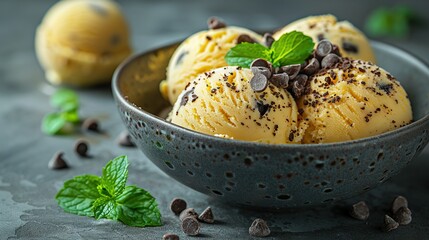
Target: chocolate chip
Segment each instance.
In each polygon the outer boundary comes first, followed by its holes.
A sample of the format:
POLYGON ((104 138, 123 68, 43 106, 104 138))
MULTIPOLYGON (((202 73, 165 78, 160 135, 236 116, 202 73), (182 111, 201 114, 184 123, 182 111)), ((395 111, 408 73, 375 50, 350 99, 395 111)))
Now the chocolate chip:
POLYGON ((78 140, 75 143, 74 149, 77 154, 82 157, 88 157, 88 154, 89 146, 88 142, 82 139, 78 140))
POLYGON ((182 211, 181 212, 179 216, 180 221, 184 221, 182 220, 188 217, 192 217, 196 219, 198 216, 198 215, 194 209, 195 208, 187 208, 182 211))
POLYGON ((208 24, 208 28, 213 30, 216 29, 225 28, 226 26, 226 24, 219 19, 215 17, 211 17, 210 19, 209 17, 207 24, 208 24))
POLYGON ((257 59, 256 59, 252 62, 250 66, 253 67, 263 67, 267 68, 272 72, 273 72, 273 68, 272 64, 264 59, 260 58, 259 58, 257 59))
POLYGON ((386 232, 388 232, 397 228, 398 228, 399 225, 394 219, 387 215, 385 215, 384 220, 384 225, 383 227, 386 232))
POLYGON ((354 218, 360 220, 364 220, 368 219, 370 213, 368 207, 364 201, 361 201, 353 205, 350 211, 350 215, 354 218))
POLYGON ((347 52, 354 53, 358 53, 359 51, 358 47, 356 45, 349 42, 343 42, 342 44, 342 48, 347 52))
POLYGON ((254 39, 247 34, 240 34, 237 38, 237 44, 243 43, 244 42, 253 43, 257 42, 254 39))
POLYGON ((393 84, 376 83, 376 84, 380 90, 384 91, 385 93, 389 95, 391 92, 393 88, 393 84))
POLYGON ((167 234, 164 234, 162 239, 165 240, 178 240, 180 239, 178 235, 170 233, 165 233, 167 234))
POLYGON ((182 199, 178 198, 175 198, 171 201, 170 206, 171 211, 177 215, 179 215, 182 211, 186 209, 187 205, 186 201, 182 199))
POLYGON ((198 220, 196 218, 192 217, 187 217, 183 219, 181 223, 181 228, 184 233, 191 236, 195 236, 199 234, 200 228, 200 224, 198 220))
POLYGON ((289 75, 286 73, 276 73, 278 74, 273 74, 270 80, 270 82, 274 84, 276 86, 280 88, 286 88, 288 87, 289 79, 289 75))
POLYGON ((264 104, 263 102, 259 101, 256 102, 257 108, 260 114, 260 118, 262 118, 263 115, 269 110, 270 106, 269 104, 264 104))
POLYGON ((269 235, 270 234, 270 230, 265 220, 259 218, 254 220, 249 228, 249 234, 253 236, 260 237, 265 237, 269 235))
POLYGON ((88 131, 100 132, 99 131, 99 127, 98 120, 93 118, 88 118, 84 120, 82 124, 82 129, 88 131))
POLYGON ((254 75, 250 81, 250 85, 253 91, 257 92, 261 92, 265 90, 267 88, 268 84, 268 80, 266 76, 260 73, 259 73, 254 74, 254 75))
POLYGON ((251 67, 251 70, 253 74, 255 74, 259 73, 264 75, 267 79, 271 78, 272 74, 272 73, 269 68, 264 67, 260 67, 255 66, 251 67))
POLYGON ((190 53, 188 52, 190 51, 182 51, 179 55, 177 59, 175 64, 176 66, 180 65, 183 61, 183 58, 190 53))
POLYGON ((69 167, 64 158, 63 157, 64 152, 58 152, 54 154, 54 155, 51 159, 48 164, 48 167, 51 169, 56 169, 54 170, 69 168, 69 167))
POLYGON ((190 90, 186 90, 181 97, 180 107, 181 106, 185 106, 187 103, 189 99, 189 95, 191 95, 192 94, 194 90, 192 89, 188 89, 190 90))
POLYGON ((333 45, 332 52, 330 52, 340 57, 342 56, 340 52, 340 50, 338 46, 334 44, 333 45))
POLYGON ((407 207, 402 207, 398 209, 394 215, 394 219, 401 225, 405 225, 409 224, 412 220, 412 214, 411 210, 407 207))
POLYGON ((330 68, 332 67, 341 60, 340 57, 335 54, 331 53, 330 53, 322 59, 321 63, 321 67, 324 68, 330 68))
POLYGON ((317 46, 315 52, 317 56, 321 59, 326 56, 333 51, 333 47, 331 43, 331 42, 325 39, 325 40, 320 41, 317 46))
POLYGON ((408 202, 406 198, 402 196, 398 196, 393 200, 391 209, 393 214, 395 214, 400 208, 404 207, 408 207, 408 202))
POLYGON ((301 72, 305 74, 310 76, 317 72, 320 68, 320 64, 318 60, 316 58, 312 58, 308 63, 307 66, 304 67, 301 72))
POLYGON ((135 144, 131 138, 131 137, 128 132, 128 131, 125 130, 121 132, 117 138, 117 141, 120 146, 127 147, 135 147, 135 144))
POLYGON ((210 207, 208 207, 198 216, 198 220, 199 220, 206 223, 214 223, 214 217, 212 211, 210 207))
POLYGON ((278 72, 280 73, 283 72, 287 73, 289 76, 290 80, 295 79, 295 78, 299 73, 301 69, 301 64, 291 64, 293 65, 289 65, 280 67, 278 72))
POLYGON ((271 47, 271 46, 275 40, 272 35, 273 34, 267 33, 265 33, 263 37, 263 42, 265 46, 270 47, 271 47))
POLYGON ((325 38, 324 34, 321 33, 317 35, 318 42, 319 41, 321 41, 325 39, 325 38))

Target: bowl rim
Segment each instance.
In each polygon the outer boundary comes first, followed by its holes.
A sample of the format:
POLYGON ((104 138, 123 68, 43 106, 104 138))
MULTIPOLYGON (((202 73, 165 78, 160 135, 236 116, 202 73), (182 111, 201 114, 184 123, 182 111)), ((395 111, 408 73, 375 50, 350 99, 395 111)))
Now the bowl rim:
MULTIPOLYGON (((122 73, 129 64, 145 55, 179 44, 182 41, 178 41, 132 55, 123 61, 115 70, 111 81, 112 92, 117 102, 119 102, 136 113, 162 125, 167 125, 173 128, 172 131, 179 131, 185 134, 191 135, 203 140, 214 141, 220 144, 235 144, 236 146, 265 148, 266 147, 274 149, 285 150, 300 148, 313 149, 315 150, 340 147, 350 148, 356 145, 365 145, 377 141, 390 138, 394 136, 419 127, 422 125, 429 123, 429 113, 419 119, 405 126, 383 133, 359 139, 328 143, 314 143, 300 144, 302 143, 274 144, 248 141, 235 139, 229 139, 215 136, 199 132, 171 123, 160 117, 146 111, 132 102, 128 101, 126 97, 123 96, 119 88, 119 80, 122 73)), ((394 51, 402 55, 415 65, 425 70, 429 77, 429 64, 419 57, 400 47, 380 41, 370 40, 372 46, 375 45, 390 51, 394 51)))

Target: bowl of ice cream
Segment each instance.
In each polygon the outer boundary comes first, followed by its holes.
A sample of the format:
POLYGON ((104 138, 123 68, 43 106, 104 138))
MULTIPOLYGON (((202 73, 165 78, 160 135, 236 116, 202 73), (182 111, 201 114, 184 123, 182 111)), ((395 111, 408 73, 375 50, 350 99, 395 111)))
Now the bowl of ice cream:
MULTIPOLYGON (((405 51, 383 43, 372 41, 371 45, 378 63, 388 73, 359 61, 351 61, 351 73, 357 75, 361 71, 382 80, 372 83, 369 79, 359 79, 359 84, 368 87, 369 95, 355 96, 352 88, 348 88, 345 104, 331 113, 317 111, 314 107, 319 105, 314 96, 323 97, 323 93, 311 95, 305 99, 301 99, 297 104, 309 105, 308 115, 302 119, 310 134, 295 135, 298 131, 289 125, 285 126, 274 123, 286 115, 290 122, 301 117, 293 113, 296 109, 287 103, 288 95, 280 96, 276 89, 267 87, 263 99, 273 103, 277 97, 283 101, 269 107, 259 101, 255 101, 256 106, 250 107, 237 102, 260 96, 240 82, 245 82, 251 78, 253 72, 235 67, 225 67, 212 70, 201 79, 190 83, 177 98, 170 121, 165 120, 165 109, 172 106, 159 91, 159 83, 166 78, 166 69, 181 42, 133 56, 121 64, 114 74, 112 85, 113 93, 120 115, 132 138, 145 155, 164 172, 188 187, 226 202, 261 208, 286 208, 310 206, 330 203, 357 195, 373 188, 396 174, 424 149, 429 140, 429 67, 405 51), (239 97, 229 100, 234 108, 211 106, 204 91, 214 96, 220 92, 227 92, 240 90, 239 97), (372 111, 371 116, 363 116, 363 121, 355 120, 353 116, 363 107, 372 111), (408 94, 402 93, 398 86, 383 83, 385 79, 389 80, 390 76, 395 76, 408 94), (226 81, 223 88, 212 88, 213 80, 224 77, 232 81, 226 81), (202 132, 203 127, 225 130, 215 135, 202 132), (375 99, 377 95, 387 95, 398 92, 393 99, 375 99), (345 131, 350 138, 339 141, 335 136, 345 131), (347 121, 356 122, 355 131, 348 131, 347 121), (402 105, 401 101, 410 101, 413 113, 402 105), (399 117, 387 122, 383 116, 393 115, 399 117), (407 114, 412 114, 413 121, 408 124, 407 114), (268 129, 271 136, 266 138, 261 137, 268 129), (204 112, 212 111, 213 115, 208 119, 204 112), (204 126, 195 131, 189 125, 204 126), (366 131, 372 134, 363 138, 361 133, 366 131), (235 122, 240 117, 233 112, 241 112, 243 118, 235 122), (320 124, 324 130, 314 130, 320 124), (289 142, 282 143, 277 139, 285 139, 289 142), (377 112, 386 113, 379 118, 377 112), (319 117, 331 115, 333 119, 319 117), (352 112, 349 118, 342 115, 352 112), (319 141, 322 137, 331 141, 319 141), (379 86, 375 91, 371 85, 379 86), (393 130, 388 126, 396 126, 393 130), (358 103, 352 102, 361 99, 358 103), (308 102, 316 104, 303 104, 308 102)), ((333 88, 321 87, 323 91, 340 92, 348 84, 357 84, 355 79, 333 88)), ((338 103, 339 99, 333 95, 326 103, 338 103)), ((314 84, 326 78, 313 78, 314 84)))

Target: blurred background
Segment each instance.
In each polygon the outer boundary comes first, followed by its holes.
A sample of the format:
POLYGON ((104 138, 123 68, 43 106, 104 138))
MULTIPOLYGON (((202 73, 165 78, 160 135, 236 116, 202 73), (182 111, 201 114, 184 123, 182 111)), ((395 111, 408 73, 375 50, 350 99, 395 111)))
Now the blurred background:
MULTIPOLYGON (((422 19, 423 24, 411 24, 410 34, 397 38, 383 37, 382 40, 401 46, 406 46, 407 50, 423 56, 423 52, 427 53, 426 41, 429 37, 428 21, 429 17, 426 12, 429 7, 429 1, 414 0, 404 1, 397 0, 393 1, 386 0, 382 1, 353 1, 349 0, 339 1, 331 0, 323 1, 312 1, 308 0, 292 1, 273 0, 259 1, 241 1, 222 0, 218 1, 202 0, 197 1, 189 0, 172 1, 160 0, 124 0, 118 1, 122 8, 130 25, 134 50, 138 52, 184 38, 195 32, 206 28, 207 17, 214 16, 222 17, 229 25, 237 25, 256 30, 264 31, 277 29, 294 20, 310 15, 325 14, 330 13, 336 15, 339 20, 348 20, 360 29, 365 30, 365 23, 372 12, 380 7, 391 8, 399 5, 409 7, 414 13, 422 19)), ((0 38, 3 44, 0 49, 2 55, 8 54, 30 53, 34 46, 33 41, 36 28, 41 21, 45 12, 57 1, 49 0, 38 1, 26 0, 15 1, 11 0, 0 1, 0 38)))

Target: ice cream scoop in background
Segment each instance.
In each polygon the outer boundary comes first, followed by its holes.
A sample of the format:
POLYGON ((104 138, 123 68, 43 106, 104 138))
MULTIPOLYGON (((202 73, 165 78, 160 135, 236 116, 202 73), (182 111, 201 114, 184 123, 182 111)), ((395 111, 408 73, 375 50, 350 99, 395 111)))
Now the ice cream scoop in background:
POLYGON ((108 0, 62 0, 51 7, 45 16, 36 33, 35 43, 36 51, 40 63, 44 69, 48 81, 56 85, 68 85, 78 87, 85 87, 110 82, 113 72, 118 65, 127 57, 131 54, 131 50, 129 39, 128 25, 119 7, 115 2, 108 0))
POLYGON ((172 123, 200 132, 212 135, 240 140, 277 144, 292 143, 299 143, 301 138, 298 129, 298 111, 295 101, 290 93, 282 88, 278 88, 271 84, 262 91, 256 92, 252 89, 249 82, 254 75, 250 69, 230 66, 215 69, 200 75, 190 83, 180 95, 170 115, 172 123))
POLYGON ((368 62, 357 60, 353 60, 339 67, 333 68, 323 73, 313 76, 310 80, 311 91, 297 102, 299 108, 302 113, 300 124, 305 131, 303 138, 303 143, 324 143, 346 141, 377 135, 400 127, 409 124, 412 119, 412 109, 406 92, 396 79, 383 69, 368 62))
POLYGON ((216 27, 216 28, 196 33, 186 39, 177 49, 170 60, 167 70, 167 79, 161 83, 160 90, 164 97, 169 99, 170 103, 173 105, 182 91, 189 82, 200 74, 219 67, 228 66, 224 58, 227 52, 240 41, 247 41, 249 36, 253 41, 262 42, 262 37, 258 34, 244 28, 229 26, 216 27))
POLYGON ((275 39, 279 38, 285 33, 293 31, 300 31, 311 37, 316 44, 323 39, 326 39, 338 46, 343 57, 348 57, 354 59, 359 59, 376 63, 375 54, 374 56, 373 50, 368 40, 365 35, 348 21, 342 21, 338 22, 335 16, 331 15, 322 15, 318 16, 312 16, 300 19, 293 22, 280 29, 273 35, 275 39))

